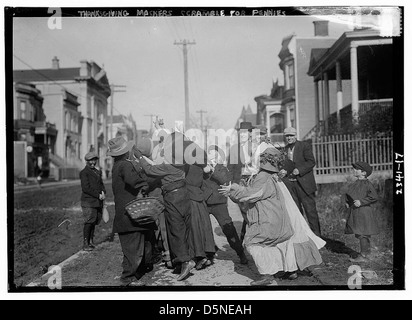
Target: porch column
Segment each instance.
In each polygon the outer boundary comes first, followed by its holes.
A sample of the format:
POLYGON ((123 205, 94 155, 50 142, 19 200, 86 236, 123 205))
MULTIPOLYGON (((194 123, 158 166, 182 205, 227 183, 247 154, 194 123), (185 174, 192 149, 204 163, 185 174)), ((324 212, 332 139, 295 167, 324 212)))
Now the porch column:
POLYGON ((270 118, 270 111, 268 107, 266 109, 266 126, 268 129, 268 135, 270 138, 271 133, 270 118))
POLYGON ((341 70, 341 66, 339 61, 337 61, 336 64, 336 71, 337 91, 337 121, 338 129, 342 128, 341 127, 341 122, 340 111, 342 110, 343 106, 343 102, 342 83, 341 70))
POLYGON ((315 117, 316 127, 319 127, 320 119, 320 109, 319 92, 319 86, 318 88, 319 81, 315 81, 314 83, 315 95, 315 117))
POLYGON ((291 114, 289 105, 287 108, 286 106, 286 119, 287 127, 290 127, 291 125, 291 119, 290 114, 291 114))
POLYGON ((354 118, 357 119, 359 110, 359 96, 358 71, 357 50, 357 45, 356 45, 352 43, 351 46, 350 60, 351 64, 351 78, 352 100, 352 113, 354 118))
POLYGON ((327 72, 324 72, 323 78, 324 76, 324 117, 325 129, 325 133, 328 134, 329 130, 329 121, 328 121, 330 113, 329 98, 329 85, 328 76, 327 72))

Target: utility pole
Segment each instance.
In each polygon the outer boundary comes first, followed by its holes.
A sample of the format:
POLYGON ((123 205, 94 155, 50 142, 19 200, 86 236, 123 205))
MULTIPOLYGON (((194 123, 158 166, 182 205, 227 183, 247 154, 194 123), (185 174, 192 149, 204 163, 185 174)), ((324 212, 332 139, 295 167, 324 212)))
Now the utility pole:
POLYGON ((159 116, 154 114, 150 114, 148 115, 143 115, 146 117, 150 117, 151 126, 150 129, 150 137, 153 133, 153 119, 154 117, 158 118, 159 116))
POLYGON ((185 130, 189 129, 190 121, 189 99, 188 75, 187 51, 187 46, 189 45, 193 45, 197 44, 194 41, 192 42, 185 40, 179 42, 179 43, 175 41, 174 45, 182 45, 183 47, 184 67, 184 78, 185 98, 185 130))
POLYGON ((200 110, 195 112, 200 113, 201 125, 201 129, 202 133, 204 131, 203 124, 203 114, 208 112, 204 110, 200 110))
POLYGON ((113 137, 113 118, 114 100, 114 93, 117 92, 126 92, 126 90, 116 90, 116 88, 126 88, 126 86, 124 85, 118 85, 112 84, 110 85, 111 93, 111 102, 110 121, 110 126, 109 139, 112 139, 113 137))

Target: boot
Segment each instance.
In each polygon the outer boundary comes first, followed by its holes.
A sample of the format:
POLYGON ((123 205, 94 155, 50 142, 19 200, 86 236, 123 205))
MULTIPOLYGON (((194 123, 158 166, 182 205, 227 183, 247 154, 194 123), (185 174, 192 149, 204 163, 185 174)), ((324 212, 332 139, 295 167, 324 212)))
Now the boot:
POLYGON ((94 239, 95 225, 92 225, 90 233, 89 246, 94 249, 95 249, 94 239))
POLYGON ((92 251, 93 249, 94 248, 90 246, 90 237, 92 226, 93 225, 87 224, 84 225, 83 234, 83 250, 86 251, 92 251))
POLYGON ((225 224, 222 228, 223 233, 224 233, 231 248, 236 251, 241 261, 241 264, 245 264, 244 265, 248 263, 248 260, 245 254, 243 249, 241 240, 240 240, 236 230, 233 223, 225 224))
POLYGON ((370 238, 365 236, 364 237, 360 237, 360 241, 361 255, 366 258, 370 256, 371 250, 370 238))

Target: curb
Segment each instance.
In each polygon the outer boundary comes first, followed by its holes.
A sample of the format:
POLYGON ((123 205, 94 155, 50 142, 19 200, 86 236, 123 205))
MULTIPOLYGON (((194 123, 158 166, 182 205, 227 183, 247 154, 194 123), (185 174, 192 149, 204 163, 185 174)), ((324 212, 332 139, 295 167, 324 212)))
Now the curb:
POLYGON ((87 251, 80 250, 80 251, 76 253, 56 266, 51 266, 49 267, 49 271, 43 275, 39 278, 33 281, 24 287, 37 287, 42 285, 49 278, 55 274, 55 268, 58 267, 63 270, 63 267, 67 265, 71 262, 83 256, 90 254, 90 252, 85 252, 87 251))

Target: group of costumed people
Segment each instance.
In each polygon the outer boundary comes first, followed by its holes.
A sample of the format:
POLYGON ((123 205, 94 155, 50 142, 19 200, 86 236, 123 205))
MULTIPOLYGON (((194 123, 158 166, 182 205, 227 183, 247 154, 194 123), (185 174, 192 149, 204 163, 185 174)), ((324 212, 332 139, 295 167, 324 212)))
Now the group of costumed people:
POLYGON ((282 180, 282 170, 291 170, 290 164, 281 151, 265 139, 261 139, 254 150, 243 147, 251 140, 250 129, 243 142, 241 136, 236 147, 240 150, 238 162, 228 160, 224 151, 214 144, 205 151, 179 131, 169 132, 165 129, 159 143, 154 149, 152 140, 144 138, 136 143, 117 137, 108 142, 108 155, 113 157, 112 179, 115 207, 115 218, 113 224, 113 233, 118 233, 124 257, 121 284, 127 286, 141 286, 143 275, 153 269, 150 261, 157 239, 161 239, 164 263, 167 268, 173 269, 178 281, 185 280, 193 269, 202 270, 213 264, 217 248, 215 244, 210 214, 214 216, 222 229, 231 248, 236 251, 241 264, 249 263, 245 251, 251 256, 260 274, 259 279, 250 283, 255 286, 276 285, 276 277, 280 275, 292 280, 297 278, 299 271, 305 271, 308 267, 321 264, 322 260, 319 249, 326 245, 324 241, 312 231, 299 209, 290 192, 282 180), (126 205, 141 194, 161 198, 165 209, 154 225, 141 225, 130 218, 125 209, 126 205), (228 198, 239 205, 245 222, 239 237, 228 210, 228 198), (189 163, 186 159, 187 155, 196 160, 189 163))

